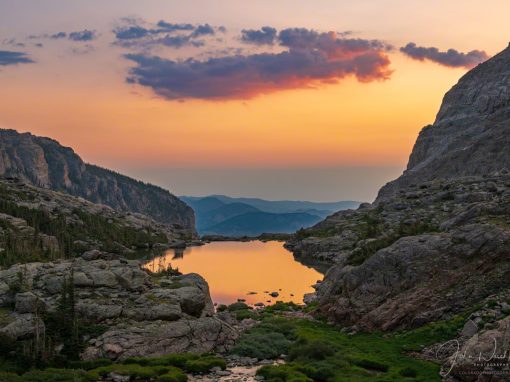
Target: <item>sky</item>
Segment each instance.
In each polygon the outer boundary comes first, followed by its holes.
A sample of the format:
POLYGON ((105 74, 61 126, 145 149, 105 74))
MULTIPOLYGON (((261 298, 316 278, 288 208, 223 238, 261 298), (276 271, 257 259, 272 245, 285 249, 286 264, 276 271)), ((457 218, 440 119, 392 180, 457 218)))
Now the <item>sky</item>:
POLYGON ((325 201, 342 200, 373 201, 380 186, 402 173, 420 128, 433 122, 445 92, 469 69, 505 48, 510 40, 510 3, 506 0, 485 2, 466 0, 395 0, 321 1, 283 0, 231 1, 113 0, 0 0, 0 127, 51 137, 72 148, 86 161, 164 186, 179 195, 225 194, 235 196, 325 201))

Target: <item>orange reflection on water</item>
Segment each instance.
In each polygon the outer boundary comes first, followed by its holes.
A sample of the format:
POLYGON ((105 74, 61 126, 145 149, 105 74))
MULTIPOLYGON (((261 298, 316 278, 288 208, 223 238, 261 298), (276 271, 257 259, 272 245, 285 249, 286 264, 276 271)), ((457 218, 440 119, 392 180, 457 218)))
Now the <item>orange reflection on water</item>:
POLYGON ((304 294, 313 292, 312 285, 324 277, 315 270, 307 267, 296 261, 291 253, 283 247, 283 243, 274 241, 270 242, 250 241, 252 242, 215 242, 197 247, 191 247, 184 250, 183 256, 174 250, 169 250, 165 254, 145 264, 146 268, 153 271, 170 266, 178 269, 183 273, 197 272, 207 280, 213 301, 219 303, 227 304, 235 302, 239 299, 245 299, 247 303, 254 304, 260 302, 267 304, 278 300, 302 303, 304 294), (279 297, 271 298, 267 292, 279 292, 279 297))

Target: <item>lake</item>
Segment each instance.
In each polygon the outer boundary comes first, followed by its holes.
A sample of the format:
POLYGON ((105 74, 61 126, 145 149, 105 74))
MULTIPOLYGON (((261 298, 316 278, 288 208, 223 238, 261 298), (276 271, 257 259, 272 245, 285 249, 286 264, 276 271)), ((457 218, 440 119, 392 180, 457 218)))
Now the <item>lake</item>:
POLYGON ((155 271, 165 269, 170 265, 183 273, 197 273, 204 277, 208 283, 213 301, 219 304, 229 304, 235 302, 239 299, 245 299, 247 303, 252 304, 261 302, 267 305, 279 301, 291 301, 297 303, 302 303, 304 294, 314 292, 312 285, 324 278, 321 273, 296 261, 291 252, 285 249, 282 242, 272 241, 267 242, 255 241, 247 242, 213 242, 201 246, 189 247, 184 250, 168 250, 164 255, 157 257, 144 265, 148 270, 155 271), (280 296, 273 298, 269 294, 276 291, 280 296))

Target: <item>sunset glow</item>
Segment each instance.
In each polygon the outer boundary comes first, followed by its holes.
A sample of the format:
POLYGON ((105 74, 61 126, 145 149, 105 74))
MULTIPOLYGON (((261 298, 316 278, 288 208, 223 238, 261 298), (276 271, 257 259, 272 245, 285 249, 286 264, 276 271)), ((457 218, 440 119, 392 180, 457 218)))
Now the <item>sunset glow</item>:
MULTIPOLYGON (((0 2, 0 51, 25 52, 33 63, 0 66, 0 126, 52 137, 73 148, 87 161, 140 176, 152 169, 194 169, 269 168, 273 169, 347 167, 404 167, 416 135, 423 126, 433 121, 443 94, 463 75, 473 60, 485 57, 482 53, 464 57, 462 52, 485 51, 488 57, 506 45, 508 26, 505 15, 510 5, 502 1, 492 8, 457 1, 428 3, 427 8, 408 10, 408 2, 394 0, 384 9, 375 0, 357 3, 325 1, 309 4, 300 1, 285 18, 281 18, 288 0, 275 4, 263 0, 241 9, 235 2, 221 1, 214 5, 202 2, 147 1, 143 5, 134 1, 111 2, 96 10, 97 1, 70 2, 54 0, 51 8, 35 2, 0 2), (161 20, 182 24, 209 25, 213 32, 203 29, 194 46, 176 46, 176 40, 157 41, 163 34, 157 24, 161 20), (268 45, 242 42, 242 30, 258 30, 267 24, 276 31, 268 37, 251 34, 268 45), (226 72, 217 78, 211 77, 205 63, 215 56, 214 70, 221 70, 229 59, 248 69, 226 72), (195 60, 193 78, 196 84, 176 83, 178 77, 168 78, 176 64, 183 74, 189 69, 186 59, 195 60), (134 26, 150 36, 129 45, 114 34, 134 26), (96 32, 90 41, 73 41, 68 34, 75 30, 88 30, 96 32), (279 66, 293 64, 311 52, 320 56, 285 71, 279 66), (449 28, 447 15, 455 9, 455 29, 443 36, 436 31, 449 28), (411 41, 416 45, 411 57, 398 50, 411 41), (456 49, 458 56, 446 66, 447 49, 456 49), (376 64, 360 64, 362 60, 382 60, 376 64), (438 47, 434 50, 415 51, 420 47, 438 47), (61 30, 67 38, 51 37, 61 30), (300 32, 287 32, 292 28, 305 28, 300 32), (311 63, 324 59, 318 68, 311 63), (281 55, 288 51, 291 61, 281 55)), ((208 193, 169 181, 164 187, 173 187, 179 193, 208 193)), ((339 198, 354 198, 339 188, 331 192, 339 198)), ((361 191, 363 199, 372 198, 377 188, 361 191)), ((180 29, 175 36, 186 37, 180 29)), ((387 172, 386 181, 395 175, 387 172)), ((145 180, 158 181, 146 175, 145 180)))

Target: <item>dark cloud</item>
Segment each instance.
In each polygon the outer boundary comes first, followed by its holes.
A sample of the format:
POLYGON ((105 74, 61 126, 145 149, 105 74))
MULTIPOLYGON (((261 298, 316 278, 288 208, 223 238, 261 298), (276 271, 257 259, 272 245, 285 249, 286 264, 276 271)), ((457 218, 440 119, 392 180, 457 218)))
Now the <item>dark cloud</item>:
POLYGON ((89 30, 85 29, 85 30, 73 32, 69 33, 68 38, 69 40, 76 41, 89 41, 93 40, 97 38, 96 32, 94 31, 89 30))
POLYGON ((124 40, 137 39, 142 38, 150 34, 152 32, 151 31, 145 28, 138 26, 128 26, 130 27, 125 27, 117 29, 113 31, 117 39, 124 40))
POLYGON ((215 31, 213 27, 208 24, 204 24, 202 25, 198 25, 193 32, 192 31, 191 37, 196 37, 208 35, 214 35, 215 33, 215 31))
POLYGON ((154 41, 155 44, 160 44, 169 47, 178 48, 182 48, 182 47, 191 45, 197 47, 202 47, 205 43, 199 40, 195 40, 190 36, 184 36, 180 35, 176 36, 170 36, 168 35, 164 37, 154 41))
POLYGON ((274 45, 277 35, 277 29, 267 26, 263 26, 260 30, 242 30, 241 40, 246 43, 258 45, 274 45))
POLYGON ((208 24, 195 25, 188 23, 170 23, 161 19, 157 24, 151 24, 147 23, 142 20, 132 19, 122 19, 123 24, 113 30, 117 40, 117 44, 126 48, 136 48, 144 50, 149 49, 154 46, 159 45, 176 48, 181 48, 185 46, 191 46, 200 47, 206 44, 204 41, 199 39, 200 37, 213 36, 219 31, 226 31, 225 27, 214 27, 208 24))
POLYGON ((0 49, 0 66, 14 65, 24 63, 33 63, 34 61, 30 58, 28 57, 26 53, 22 52, 8 51, 1 51, 0 49))
POLYGON ((202 61, 191 59, 183 61, 176 61, 143 54, 129 54, 125 56, 137 65, 131 69, 127 81, 152 88, 159 95, 168 99, 184 99, 188 98, 209 99, 246 99, 262 94, 285 89, 310 88, 322 83, 335 83, 344 78, 351 75, 364 82, 387 79, 391 73, 389 66, 390 62, 386 53, 390 47, 377 40, 346 39, 334 33, 323 33, 302 29, 293 29, 280 32, 279 37, 281 45, 289 49, 282 52, 245 55, 233 55, 209 59, 202 61))
POLYGON ((67 38, 67 33, 65 32, 60 32, 53 34, 49 36, 52 39, 63 39, 67 38))
POLYGON ((191 24, 187 23, 169 23, 163 20, 162 20, 157 23, 158 31, 164 32, 185 31, 191 31, 195 29, 195 26, 191 24))
POLYGON ((486 60, 490 57, 485 51, 473 50, 467 53, 458 52, 456 49, 450 49, 442 52, 434 47, 420 47, 413 43, 408 43, 405 47, 401 47, 400 51, 411 58, 422 61, 427 59, 445 66, 452 67, 463 67, 469 69, 486 60))

